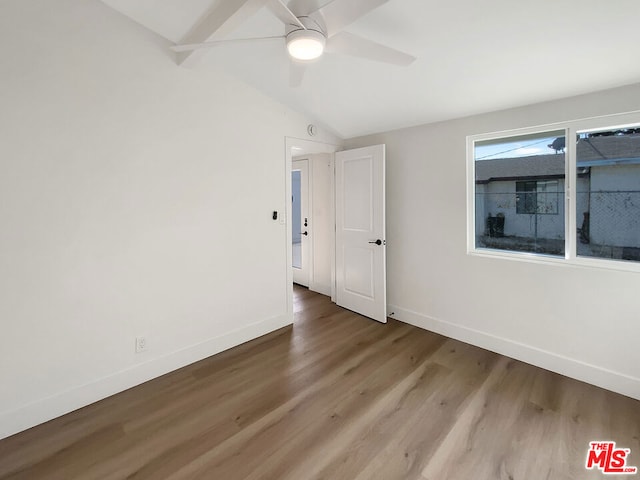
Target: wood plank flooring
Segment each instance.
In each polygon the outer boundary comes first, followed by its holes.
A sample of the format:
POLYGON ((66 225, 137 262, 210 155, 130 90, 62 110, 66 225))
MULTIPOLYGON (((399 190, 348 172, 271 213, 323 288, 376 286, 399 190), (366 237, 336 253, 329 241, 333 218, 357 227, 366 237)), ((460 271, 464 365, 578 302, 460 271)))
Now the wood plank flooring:
POLYGON ((4 440, 0 442, 0 479, 100 479, 385 480, 559 480, 617 478, 583 468, 590 440, 615 440, 620 447, 630 448, 629 465, 640 466, 640 402, 392 320, 384 326, 331 304, 329 298, 295 287, 295 326, 273 333, 4 440))

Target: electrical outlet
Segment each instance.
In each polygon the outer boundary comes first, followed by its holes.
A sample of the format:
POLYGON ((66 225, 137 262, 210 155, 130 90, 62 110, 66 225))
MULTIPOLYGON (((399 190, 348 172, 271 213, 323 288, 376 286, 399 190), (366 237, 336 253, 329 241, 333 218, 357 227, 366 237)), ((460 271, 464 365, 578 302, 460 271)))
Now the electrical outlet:
POLYGON ((135 349, 136 353, 141 353, 147 350, 147 342, 146 337, 140 336, 135 338, 135 349))

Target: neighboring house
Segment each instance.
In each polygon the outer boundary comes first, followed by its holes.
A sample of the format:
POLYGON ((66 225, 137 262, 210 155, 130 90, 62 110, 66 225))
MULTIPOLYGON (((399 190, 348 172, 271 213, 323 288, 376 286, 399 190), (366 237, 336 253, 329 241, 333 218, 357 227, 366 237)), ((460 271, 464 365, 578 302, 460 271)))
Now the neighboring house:
MULTIPOLYGON (((480 244, 491 244, 490 236, 503 236, 523 246, 527 241, 543 242, 548 253, 560 253, 564 245, 565 187, 565 154, 552 154, 476 161, 476 230, 480 244), (504 218, 504 225, 496 232, 489 228, 491 218, 504 218)), ((581 137, 577 144, 577 210, 576 223, 580 233, 581 249, 623 248, 640 249, 640 133, 625 135, 581 137)))

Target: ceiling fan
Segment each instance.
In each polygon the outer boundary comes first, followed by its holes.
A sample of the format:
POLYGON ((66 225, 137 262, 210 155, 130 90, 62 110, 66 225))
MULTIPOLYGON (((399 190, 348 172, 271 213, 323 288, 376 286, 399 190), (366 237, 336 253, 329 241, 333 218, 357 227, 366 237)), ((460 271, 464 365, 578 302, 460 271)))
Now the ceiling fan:
POLYGON ((178 64, 183 61, 196 50, 225 44, 263 41, 284 40, 290 59, 290 86, 295 87, 301 84, 308 62, 321 56, 324 52, 344 54, 399 66, 407 66, 417 59, 413 56, 342 30, 347 26, 389 0, 336 0, 324 1, 319 8, 317 0, 292 0, 288 5, 282 0, 220 0, 216 7, 187 34, 182 43, 170 48, 179 54, 178 64), (223 39, 243 22, 264 6, 268 7, 272 13, 284 23, 285 29, 284 35, 278 36, 236 39, 223 39))

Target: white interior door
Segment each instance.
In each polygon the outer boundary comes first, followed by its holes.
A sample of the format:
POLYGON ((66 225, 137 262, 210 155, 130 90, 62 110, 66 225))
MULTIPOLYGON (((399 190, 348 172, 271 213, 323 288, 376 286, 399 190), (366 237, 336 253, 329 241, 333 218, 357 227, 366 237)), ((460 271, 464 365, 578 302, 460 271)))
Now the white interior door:
POLYGON ((292 161, 292 177, 291 181, 292 189, 292 254, 293 282, 308 287, 309 285, 311 261, 311 229, 309 211, 310 213, 309 176, 309 159, 292 161))
POLYGON ((336 304, 386 324, 386 252, 385 229, 385 145, 377 145, 351 150, 337 152, 335 161, 336 169, 336 304))

